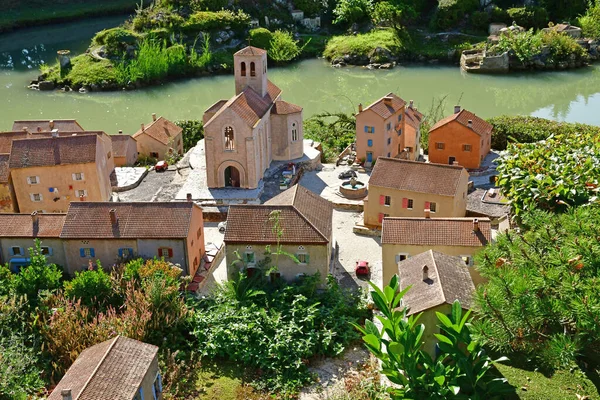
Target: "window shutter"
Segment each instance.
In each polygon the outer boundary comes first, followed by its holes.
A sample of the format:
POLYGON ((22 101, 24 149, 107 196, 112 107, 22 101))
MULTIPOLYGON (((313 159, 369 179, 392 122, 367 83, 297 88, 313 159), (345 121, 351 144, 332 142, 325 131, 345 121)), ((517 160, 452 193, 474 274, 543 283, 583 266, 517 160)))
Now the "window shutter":
POLYGON ((74 180, 76 180, 76 175, 74 172, 72 175, 72 180, 76 181, 74 180))
POLYGON ((128 251, 130 257, 133 257, 133 248, 129 248, 128 251))
POLYGON ((406 208, 404 209, 408 208, 408 198, 403 198, 402 201, 402 208, 406 208))
POLYGON ((143 388, 141 387, 140 386, 139 392, 142 400, 144 400, 143 388))
POLYGON ((430 209, 430 202, 427 202, 426 200, 425 205, 425 209, 430 209))
POLYGON ((81 180, 85 180, 84 173, 81 173, 81 180))
POLYGON ((306 264, 309 264, 310 260, 310 255, 308 254, 305 255, 305 260, 306 264))
POLYGON ((85 250, 84 248, 80 248, 80 257, 85 257, 85 250))
POLYGON ((367 133, 368 133, 368 126, 364 126, 364 132, 367 133))
POLYGON ((31 178, 29 177, 27 177, 27 183, 30 184, 31 184, 31 178))
POLYGON ((159 258, 162 257, 162 248, 158 248, 158 256, 159 258))
POLYGON ((157 400, 157 396, 156 391, 154 384, 152 386, 153 399, 156 400, 157 400))
POLYGON ((161 392, 163 391, 162 384, 162 378, 160 374, 160 372, 157 377, 159 386, 159 391, 161 392))
POLYGON ((384 214, 383 213, 379 213, 378 215, 378 219, 379 223, 382 223, 384 216, 384 214))
POLYGON ((36 178, 36 183, 39 183, 40 181, 40 177, 38 176, 34 177, 36 178))
POLYGON ((384 195, 380 195, 379 201, 380 205, 384 205, 385 203, 385 197, 384 195))
POLYGON ((23 247, 19 247, 19 255, 25 255, 25 253, 23 247))
POLYGON ((400 255, 396 255, 395 257, 395 261, 396 263, 400 262, 400 255))
POLYGON ((121 248, 118 249, 118 254, 119 258, 122 258, 123 256, 123 249, 121 248))
POLYGON ((95 252, 94 248, 91 248, 90 251, 90 255, 91 257, 95 257, 95 252))
POLYGON ((171 259, 173 256, 173 251, 170 247, 168 250, 168 255, 171 259))
POLYGON ((53 255, 53 251, 52 247, 48 247, 48 255, 53 255))
POLYGON ((40 201, 43 201, 43 195, 40 193, 39 195, 40 201))

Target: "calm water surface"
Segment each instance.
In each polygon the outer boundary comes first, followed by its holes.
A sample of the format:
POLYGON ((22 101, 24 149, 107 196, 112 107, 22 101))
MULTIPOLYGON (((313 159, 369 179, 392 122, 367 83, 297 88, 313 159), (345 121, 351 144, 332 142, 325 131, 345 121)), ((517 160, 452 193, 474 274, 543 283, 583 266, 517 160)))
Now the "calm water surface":
MULTIPOLYGON (((301 62, 285 68, 274 68, 269 71, 270 79, 281 88, 285 99, 303 106, 305 117, 325 111, 351 111, 360 103, 367 104, 392 90, 406 100, 413 99, 420 110, 428 111, 434 99, 446 97, 447 114, 451 112, 452 106, 457 103, 483 117, 489 117, 504 114, 519 114, 600 125, 600 65, 577 71, 499 76, 481 76, 464 74, 458 67, 436 66, 405 66, 386 71, 371 71, 356 67, 337 69, 331 68, 325 61, 314 59, 301 62)), ((220 76, 183 80, 133 92, 87 93, 36 92, 26 89, 28 81, 37 76, 39 63, 54 61, 58 49, 70 49, 74 55, 85 51, 90 39, 97 30, 118 25, 124 19, 112 17, 50 27, 21 30, 16 33, 0 34, 0 130, 9 130, 14 119, 43 118, 76 118, 85 128, 115 133, 120 129, 127 133, 132 133, 155 112, 170 119, 201 119, 204 110, 217 100, 228 98, 234 93, 233 76, 220 76)))

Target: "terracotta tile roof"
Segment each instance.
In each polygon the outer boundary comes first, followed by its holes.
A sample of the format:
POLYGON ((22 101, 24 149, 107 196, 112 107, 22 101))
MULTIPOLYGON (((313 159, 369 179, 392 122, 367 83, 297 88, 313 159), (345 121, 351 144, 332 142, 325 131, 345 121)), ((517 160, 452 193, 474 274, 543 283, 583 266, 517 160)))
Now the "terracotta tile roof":
POLYGON ((282 100, 279 100, 275 102, 273 107, 271 111, 272 114, 284 115, 288 114, 299 113, 303 110, 302 107, 293 104, 282 100))
POLYGON ((22 139, 27 138, 33 136, 21 131, 14 132, 10 131, 11 132, 0 132, 0 154, 10 154, 12 145, 12 141, 16 139, 22 139))
POLYGON ((72 119, 53 119, 53 128, 50 127, 50 120, 18 120, 13 122, 12 131, 21 131, 25 128, 28 128, 28 131, 34 133, 40 128, 42 132, 50 132, 56 128, 59 132, 63 131, 74 132, 83 132, 84 130, 76 120, 72 119))
MULTIPOLYGON (((467 195, 467 211, 468 215, 475 215, 484 216, 492 218, 498 218, 507 215, 510 211, 510 207, 508 203, 494 202, 490 202, 490 198, 488 194, 488 190, 478 188, 467 195)), ((498 199, 506 199, 500 194, 496 194, 498 199)))
POLYGON ((29 167, 92 163, 96 162, 96 154, 97 136, 92 134, 79 134, 75 136, 65 136, 53 138, 43 138, 19 139, 13 141, 10 156, 10 168, 24 168, 29 167))
POLYGON ((367 110, 371 110, 373 111, 383 118, 388 118, 390 117, 399 110, 405 107, 407 101, 405 101, 393 93, 391 92, 385 96, 376 101, 364 109, 363 112, 367 110), (391 104, 389 105, 384 102, 387 97, 391 97, 391 104))
POLYGON ((228 101, 229 100, 219 100, 211 106, 206 110, 205 109, 204 113, 215 113, 219 111, 228 101))
POLYGON ((441 195, 448 196, 454 196, 460 190, 459 186, 464 169, 463 167, 450 165, 420 162, 396 159, 384 157, 379 157, 373 170, 369 180, 369 185, 408 191, 441 195))
POLYGON ((9 171, 9 162, 10 154, 0 154, 0 183, 7 183, 9 179, 10 174, 9 171))
POLYGON ((248 46, 244 48, 235 53, 234 56, 243 55, 260 55, 265 54, 268 52, 266 50, 262 49, 252 46, 248 46))
POLYGON ((145 134, 153 138, 163 144, 168 145, 173 138, 177 136, 182 132, 182 128, 178 126, 174 123, 168 120, 161 116, 154 121, 152 121, 149 125, 145 126, 143 132, 141 128, 133 135, 133 138, 136 138, 141 135, 145 134))
POLYGON ((53 238, 58 238, 62 229, 65 220, 66 214, 37 214, 38 223, 34 223, 31 214, 0 214, 0 237, 53 238))
POLYGON ((331 237, 333 208, 330 202, 318 196, 298 184, 262 205, 238 205, 229 207, 227 222, 227 227, 224 240, 227 243, 260 243, 271 244, 277 242, 277 236, 273 229, 273 224, 268 220, 272 211, 280 211, 279 222, 283 232, 280 243, 289 243, 324 244, 329 243, 331 237))
POLYGON ((281 89, 269 80, 267 82, 267 94, 264 98, 264 100, 270 103, 273 103, 280 95, 282 91, 281 89))
POLYGON ((443 304, 451 304, 458 299, 463 309, 470 309, 473 303, 473 295, 475 288, 467 267, 461 258, 447 255, 436 251, 429 250, 398 263, 398 270, 399 284, 401 291, 410 285, 411 287, 402 299, 402 305, 409 308, 408 315, 415 314, 443 304), (425 266, 428 279, 424 280, 424 270, 425 266))
MULTIPOLYGON (((158 352, 158 347, 132 339, 120 336, 111 339, 88 348, 82 352, 53 391, 47 400, 62 400, 61 389, 71 389, 72 400, 129 400, 133 399, 158 352)), ((151 397, 150 393, 145 395, 151 397)))
POLYGON ((145 202, 117 203, 109 202, 71 202, 67 214, 65 222, 60 237, 65 239, 72 238, 106 239, 121 238, 187 238, 194 207, 200 207, 190 202, 145 202), (118 222, 114 227, 111 223, 109 211, 115 209, 118 222))
POLYGON ((407 107, 405 113, 406 123, 410 125, 412 127, 416 129, 418 129, 423 119, 424 115, 415 109, 416 108, 407 107))
POLYGON ((381 244, 395 244, 429 246, 458 246, 475 247, 484 246, 491 241, 491 226, 489 218, 478 218, 479 231, 474 231, 474 218, 408 218, 386 217, 383 221, 381 239, 381 244))
POLYGON ((437 122, 429 131, 431 132, 451 122, 455 121, 468 128, 468 121, 471 120, 472 122, 472 130, 476 133, 481 136, 491 134, 493 128, 491 124, 490 124, 473 113, 464 109, 459 112, 451 115, 437 122))
POLYGON ((118 157, 125 157, 129 148, 133 148, 136 153, 137 151, 137 140, 131 136, 127 135, 120 134, 118 135, 109 135, 112 143, 112 148, 113 156, 118 157))

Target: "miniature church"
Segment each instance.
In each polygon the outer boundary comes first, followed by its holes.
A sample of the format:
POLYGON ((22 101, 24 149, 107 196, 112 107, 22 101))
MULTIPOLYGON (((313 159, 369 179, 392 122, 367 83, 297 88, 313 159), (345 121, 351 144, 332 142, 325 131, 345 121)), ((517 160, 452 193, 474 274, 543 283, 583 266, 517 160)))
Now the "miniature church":
POLYGON ((235 96, 227 100, 220 100, 206 110, 203 116, 207 178, 208 188, 238 187, 255 190, 273 160, 288 161, 300 158, 304 155, 303 141, 302 108, 281 99, 281 90, 267 78, 267 51, 254 47, 248 46, 234 54, 235 96))

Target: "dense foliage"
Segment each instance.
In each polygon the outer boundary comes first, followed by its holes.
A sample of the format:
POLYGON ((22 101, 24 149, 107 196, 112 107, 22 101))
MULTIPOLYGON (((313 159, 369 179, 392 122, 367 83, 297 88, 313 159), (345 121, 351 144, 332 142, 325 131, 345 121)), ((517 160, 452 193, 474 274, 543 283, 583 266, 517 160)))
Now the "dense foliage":
POLYGON ((373 0, 338 0, 337 5, 333 12, 334 12, 335 18, 334 23, 339 24, 350 24, 363 22, 369 19, 373 8, 373 0))
POLYGON ((585 14, 579 18, 579 23, 583 31, 584 37, 595 39, 600 39, 600 1, 596 0, 595 2, 590 2, 590 5, 585 14))
POLYGON ((537 143, 517 143, 508 145, 508 152, 498 159, 498 185, 502 188, 504 195, 512 202, 512 211, 517 215, 528 209, 539 208, 552 211, 562 211, 569 207, 596 202, 600 175, 600 147, 598 133, 591 129, 581 132, 575 130, 557 133, 537 143))
POLYGON ((447 29, 456 25, 468 14, 477 10, 479 6, 479 2, 475 0, 439 0, 437 9, 431 23, 434 28, 442 30, 447 29))
POLYGON ((328 59, 334 59, 342 57, 347 54, 362 56, 369 56, 377 47, 388 51, 393 54, 397 54, 403 47, 402 43, 393 30, 385 29, 372 31, 368 33, 351 36, 333 36, 327 43, 323 55, 328 59))
POLYGON ((596 205, 587 207, 578 207, 564 214, 556 215, 541 210, 525 213, 522 217, 522 232, 509 232, 499 236, 496 242, 488 246, 477 258, 478 270, 490 281, 477 290, 477 311, 480 317, 476 323, 476 329, 480 338, 493 348, 509 351, 522 352, 537 359, 535 363, 554 368, 571 365, 578 356, 598 357, 600 346, 600 258, 599 231, 600 209, 596 205))
POLYGON ((334 162, 339 154, 349 145, 355 141, 356 129, 356 121, 354 115, 340 112, 336 113, 325 112, 305 120, 303 125, 304 135, 307 139, 311 139, 321 143, 323 147, 323 158, 328 162, 334 162))
POLYGON ((179 120, 174 123, 183 129, 182 133, 183 141, 184 152, 186 152, 197 145, 198 141, 204 138, 204 130, 203 126, 202 121, 198 120, 179 120))
POLYGON ((460 302, 454 301, 450 315, 436 312, 440 330, 434 335, 438 342, 439 354, 434 358, 422 349, 425 326, 417 323, 422 314, 408 315, 408 307, 399 305, 401 300, 410 287, 399 292, 398 279, 395 275, 383 291, 371 283, 372 288, 371 297, 383 316, 377 316, 382 326, 381 331, 372 321, 366 321, 365 327, 355 326, 361 331, 366 347, 382 362, 382 372, 393 383, 398 386, 387 389, 393 398, 429 399, 462 399, 466 398, 485 399, 500 398, 501 395, 512 392, 512 387, 507 384, 505 379, 495 377, 492 372, 493 364, 506 358, 494 361, 487 355, 481 345, 470 336, 470 311, 463 314, 460 302))
POLYGON ((319 276, 306 277, 298 284, 281 283, 274 285, 267 284, 266 278, 257 274, 250 278, 242 273, 238 279, 230 281, 212 296, 199 302, 196 307, 193 332, 204 356, 211 357, 223 357, 261 372, 256 383, 260 387, 279 394, 293 394, 303 385, 313 381, 308 369, 310 359, 320 355, 334 356, 340 354, 348 343, 359 338, 349 322, 361 322, 368 314, 359 294, 341 289, 333 277, 329 277, 326 290, 318 290, 319 276))
POLYGON ((72 299, 79 299, 84 306, 96 308, 102 310, 109 305, 118 303, 118 299, 114 299, 115 296, 110 274, 101 269, 95 270, 88 270, 75 273, 75 277, 71 280, 64 283, 64 292, 66 297, 72 299))
POLYGON ((530 28, 541 29, 547 27, 549 19, 547 11, 542 7, 523 7, 519 8, 509 8, 507 11, 510 22, 507 21, 507 23, 515 22, 517 25, 522 26, 528 29, 530 28))

